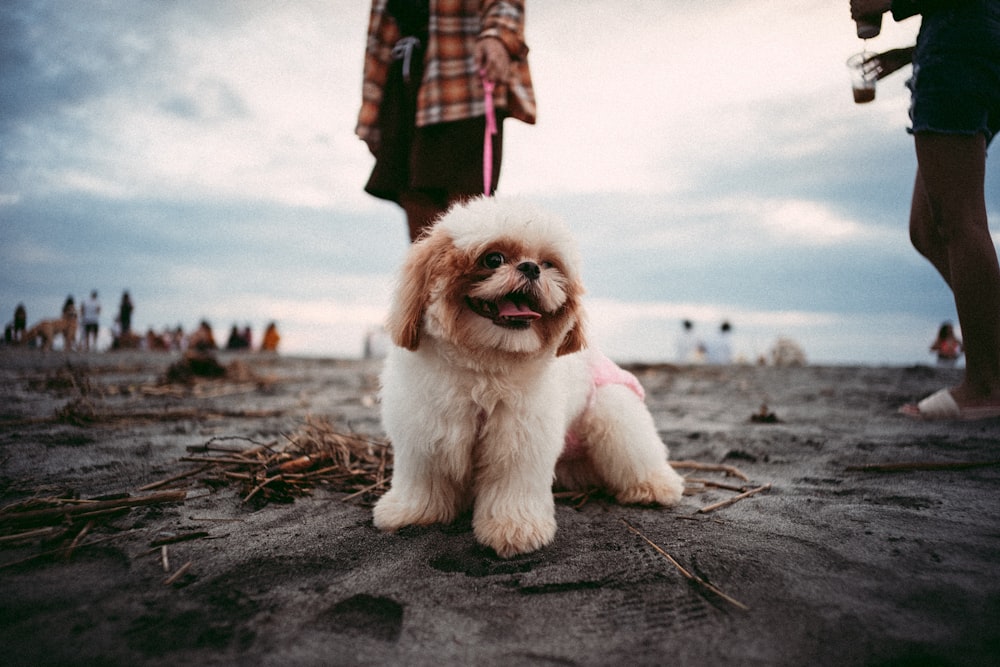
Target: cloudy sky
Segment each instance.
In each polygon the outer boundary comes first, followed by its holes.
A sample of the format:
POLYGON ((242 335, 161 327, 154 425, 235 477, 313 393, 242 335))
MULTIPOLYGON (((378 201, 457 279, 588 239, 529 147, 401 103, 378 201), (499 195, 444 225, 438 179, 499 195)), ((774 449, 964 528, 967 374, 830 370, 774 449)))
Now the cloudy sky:
MULTIPOLYGON (((915 162, 907 125, 906 69, 880 83, 875 103, 854 105, 844 61, 859 48, 845 0, 625 0, 576 2, 529 2, 527 33, 539 107, 537 126, 508 122, 500 193, 531 198, 568 219, 580 240, 595 340, 618 360, 672 360, 682 317, 706 337, 728 318, 738 353, 763 354, 780 334, 799 340, 812 362, 929 363, 927 348, 939 323, 955 314, 946 286, 908 245, 906 226, 915 162)), ((26 303, 30 322, 57 314, 64 298, 99 290, 108 326, 123 289, 131 290, 137 327, 192 326, 207 317, 222 336, 234 322, 260 331, 269 319, 278 321, 288 354, 358 356, 364 332, 383 318, 395 270, 408 246, 400 210, 362 193, 372 160, 354 133, 369 3, 313 0, 7 0, 0 5, 0 316, 6 324, 18 302, 26 303)), ((914 43, 919 19, 887 25, 869 47, 881 50, 914 43)), ((987 167, 989 219, 1000 216, 1000 166, 994 156, 987 167)))

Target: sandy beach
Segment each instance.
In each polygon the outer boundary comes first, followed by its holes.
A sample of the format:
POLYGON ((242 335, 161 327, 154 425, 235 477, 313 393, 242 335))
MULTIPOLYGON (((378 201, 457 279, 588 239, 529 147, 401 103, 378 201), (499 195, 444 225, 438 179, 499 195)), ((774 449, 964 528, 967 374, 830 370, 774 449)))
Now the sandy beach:
POLYGON ((539 552, 504 561, 474 542, 468 517, 453 524, 382 534, 371 525, 371 493, 349 494, 322 475, 291 484, 292 494, 273 494, 281 479, 244 479, 200 459, 284 448, 312 420, 377 444, 382 440, 376 396, 379 362, 219 354, 226 377, 166 383, 175 354, 51 353, 0 348, 0 640, 6 665, 986 665, 1000 656, 1000 422, 918 423, 895 413, 898 407, 957 381, 959 371, 924 368, 634 366, 671 458, 718 469, 684 469, 690 491, 676 508, 623 507, 599 496, 559 499, 557 540, 539 552))

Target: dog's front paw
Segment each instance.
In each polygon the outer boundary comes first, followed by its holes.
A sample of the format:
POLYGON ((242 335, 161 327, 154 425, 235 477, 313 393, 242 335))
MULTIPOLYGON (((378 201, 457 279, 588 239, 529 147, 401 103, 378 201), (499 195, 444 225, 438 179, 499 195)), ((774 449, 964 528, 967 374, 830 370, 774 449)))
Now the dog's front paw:
POLYGON ((517 518, 511 517, 474 518, 473 526, 475 535, 479 542, 494 549, 500 558, 509 558, 519 554, 535 551, 548 544, 553 540, 556 532, 556 524, 554 516, 539 516, 526 518, 522 517, 517 518))
POLYGON ((422 501, 406 497, 390 489, 376 504, 373 510, 374 525, 381 530, 391 532, 410 525, 428 525, 436 523, 449 523, 455 518, 456 512, 455 508, 440 502, 434 502, 429 499, 422 501))
POLYGON ((676 504, 682 497, 684 486, 683 478, 668 465, 661 470, 623 490, 619 491, 615 494, 617 501, 622 504, 661 505, 668 506, 676 504))

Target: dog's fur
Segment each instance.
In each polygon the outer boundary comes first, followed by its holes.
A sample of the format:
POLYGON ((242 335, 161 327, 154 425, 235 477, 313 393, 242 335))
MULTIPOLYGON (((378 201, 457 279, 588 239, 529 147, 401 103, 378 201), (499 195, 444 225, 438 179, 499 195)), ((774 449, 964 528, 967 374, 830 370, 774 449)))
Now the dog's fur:
POLYGON ((604 487, 621 502, 670 505, 681 498, 683 480, 667 463, 667 451, 641 398, 626 385, 594 383, 592 368, 611 366, 618 374, 625 374, 595 351, 586 350, 578 256, 568 230, 561 221, 522 202, 480 198, 451 209, 409 252, 390 311, 387 330, 396 346, 390 351, 382 377, 382 420, 394 448, 395 466, 390 489, 374 508, 375 526, 388 531, 415 524, 448 523, 472 506, 474 536, 503 558, 532 551, 552 542, 556 529, 552 482, 568 488, 604 487), (575 450, 563 455, 566 442, 575 450))
POLYGON ((63 339, 64 349, 68 351, 72 349, 75 343, 79 317, 66 315, 60 318, 43 320, 37 323, 26 331, 23 336, 22 341, 30 345, 36 338, 42 338, 42 350, 50 350, 56 336, 61 335, 63 339))

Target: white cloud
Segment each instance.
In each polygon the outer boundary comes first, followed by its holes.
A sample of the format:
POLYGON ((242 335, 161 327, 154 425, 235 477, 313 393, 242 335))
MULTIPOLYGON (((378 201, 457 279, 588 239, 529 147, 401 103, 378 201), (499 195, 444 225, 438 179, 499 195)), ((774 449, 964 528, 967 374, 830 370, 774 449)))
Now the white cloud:
POLYGON ((835 214, 822 204, 812 201, 792 199, 788 200, 768 200, 761 203, 757 212, 757 221, 761 228, 768 233, 769 240, 783 241, 789 244, 803 244, 813 246, 822 246, 862 240, 873 233, 856 221, 847 219, 835 214))
POLYGON ((39 239, 26 239, 6 240, 0 247, 0 256, 4 257, 3 262, 8 268, 9 273, 4 273, 9 277, 13 276, 12 267, 23 265, 37 269, 51 268, 67 262, 67 256, 49 244, 39 239))
MULTIPOLYGON (((737 0, 723 3, 663 3, 658 0, 641 0, 608 7, 605 3, 576 2, 570 21, 563 6, 537 3, 528 13, 530 55, 539 103, 539 125, 526 128, 507 122, 503 190, 519 193, 639 192, 669 194, 697 185, 716 165, 730 162, 752 164, 770 156, 794 159, 824 151, 830 132, 862 134, 877 126, 879 133, 890 127, 902 133, 906 110, 901 74, 879 86, 879 104, 854 109, 845 63, 849 54, 860 49, 846 5, 825 2, 737 0)), ((872 47, 912 43, 917 22, 886 23, 884 33, 872 47)))

